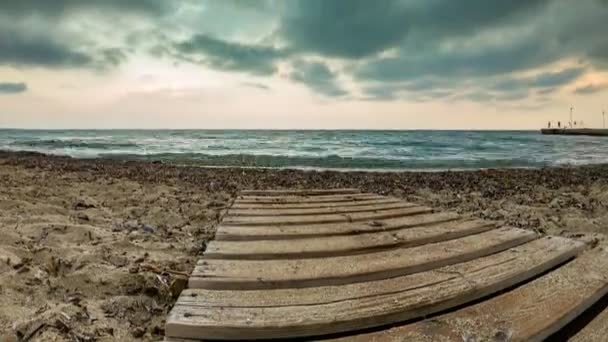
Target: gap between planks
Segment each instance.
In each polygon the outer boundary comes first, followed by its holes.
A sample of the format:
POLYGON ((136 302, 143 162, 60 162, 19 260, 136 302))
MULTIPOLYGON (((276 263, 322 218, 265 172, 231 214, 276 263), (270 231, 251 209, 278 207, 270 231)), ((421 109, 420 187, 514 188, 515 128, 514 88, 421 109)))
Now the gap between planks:
POLYGON ((401 217, 385 219, 374 219, 360 222, 344 223, 290 225, 284 226, 235 226, 223 224, 219 226, 215 236, 215 240, 230 241, 277 240, 281 240, 343 235, 354 235, 368 233, 390 231, 405 228, 418 227, 454 221, 461 217, 457 214, 449 212, 441 212, 433 213, 429 208, 420 208, 409 212, 409 214, 401 217))
POLYGON ((293 204, 306 203, 317 204, 322 203, 345 202, 369 200, 387 198, 387 197, 375 194, 367 193, 362 194, 344 195, 312 196, 313 197, 294 196, 277 196, 273 197, 269 196, 238 196, 234 203, 241 204, 293 204))
POLYGON ((361 221, 383 219, 400 217, 415 214, 422 212, 433 212, 431 208, 419 206, 409 206, 404 208, 384 210, 375 212, 371 211, 367 212, 344 214, 326 214, 310 216, 311 215, 295 216, 265 216, 243 217, 225 217, 222 224, 226 225, 251 226, 266 226, 289 225, 314 224, 320 224, 346 222, 357 222, 361 221))
POLYGON ((342 201, 331 202, 311 203, 300 202, 296 203, 283 203, 285 204, 277 203, 240 203, 235 201, 231 208, 234 209, 298 209, 321 208, 344 207, 353 207, 377 204, 386 204, 402 202, 400 199, 388 197, 381 197, 377 198, 342 201))
POLYGON ((227 217, 239 218, 265 216, 269 217, 274 216, 304 216, 330 214, 342 214, 368 212, 377 212, 394 209, 398 209, 414 207, 418 205, 402 201, 397 201, 399 202, 374 204, 361 206, 335 207, 325 208, 314 208, 292 209, 239 209, 231 208, 227 213, 227 217))
POLYGON ((360 190, 355 188, 341 188, 337 189, 310 189, 296 190, 292 189, 278 190, 243 190, 239 193, 244 196, 266 196, 289 195, 306 196, 325 195, 348 194, 356 194, 360 193, 360 190))

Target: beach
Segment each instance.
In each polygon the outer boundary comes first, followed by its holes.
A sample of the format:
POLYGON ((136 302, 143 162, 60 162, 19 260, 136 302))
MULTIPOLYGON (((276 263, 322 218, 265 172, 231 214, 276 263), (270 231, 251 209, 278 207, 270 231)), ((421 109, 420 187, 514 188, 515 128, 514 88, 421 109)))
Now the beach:
POLYGON ((532 169, 492 169, 472 171, 402 172, 322 171, 250 168, 208 168, 196 166, 180 166, 158 161, 130 161, 102 159, 78 159, 33 153, 0 152, 0 320, 0 341, 15 341, 20 338, 35 341, 67 341, 160 340, 164 333, 164 320, 197 260, 204 250, 223 214, 241 189, 263 189, 294 188, 301 189, 356 188, 474 217, 499 221, 504 224, 550 234, 584 239, 603 244, 605 231, 608 226, 608 165, 597 165, 532 169))

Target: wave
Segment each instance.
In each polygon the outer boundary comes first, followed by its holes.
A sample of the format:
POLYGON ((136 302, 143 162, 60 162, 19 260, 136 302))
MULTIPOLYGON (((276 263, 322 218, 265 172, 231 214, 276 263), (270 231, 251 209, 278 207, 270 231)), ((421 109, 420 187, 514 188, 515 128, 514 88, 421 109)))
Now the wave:
POLYGON ((99 155, 100 158, 110 159, 158 161, 209 166, 226 167, 236 166, 241 167, 297 168, 342 169, 431 169, 441 170, 452 169, 509 168, 533 168, 550 166, 545 162, 539 162, 526 159, 474 159, 470 160, 454 159, 445 160, 439 159, 391 159, 381 158, 347 157, 334 155, 319 157, 261 155, 239 154, 213 155, 198 153, 164 153, 143 155, 139 154, 126 154, 108 153, 99 155))
POLYGON ((45 139, 47 140, 34 140, 18 141, 10 143, 10 146, 17 147, 44 148, 51 149, 74 148, 84 148, 106 150, 120 148, 135 148, 139 147, 137 143, 123 142, 103 142, 97 141, 73 140, 45 139))

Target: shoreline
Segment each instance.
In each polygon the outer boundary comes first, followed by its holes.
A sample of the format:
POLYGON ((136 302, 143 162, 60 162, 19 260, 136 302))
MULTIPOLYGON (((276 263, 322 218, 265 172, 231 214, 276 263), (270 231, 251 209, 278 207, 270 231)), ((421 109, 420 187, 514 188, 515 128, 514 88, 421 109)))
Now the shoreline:
POLYGON ((534 169, 488 169, 484 170, 416 172, 317 171, 311 170, 243 168, 206 168, 145 161, 131 161, 104 159, 80 159, 27 152, 0 152, 0 285, 0 338, 32 333, 31 341, 82 339, 156 341, 164 334, 164 319, 184 281, 215 232, 215 228, 237 193, 242 189, 303 188, 355 188, 459 213, 464 216, 493 220, 542 233, 581 238, 590 238, 602 244, 608 225, 608 164, 534 169), (36 326, 36 322, 44 322, 44 327, 36 326))

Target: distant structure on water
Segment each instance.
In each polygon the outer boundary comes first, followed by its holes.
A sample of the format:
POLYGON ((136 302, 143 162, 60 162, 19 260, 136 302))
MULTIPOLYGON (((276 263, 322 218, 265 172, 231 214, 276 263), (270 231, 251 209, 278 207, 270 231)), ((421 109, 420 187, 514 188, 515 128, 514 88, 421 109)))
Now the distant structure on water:
POLYGON ((562 124, 559 120, 557 123, 557 127, 553 126, 551 122, 548 123, 547 128, 542 128, 541 133, 545 135, 576 135, 599 136, 608 136, 608 130, 605 126, 605 111, 602 112, 603 122, 603 129, 591 128, 584 128, 584 123, 581 121, 579 121, 577 126, 577 121, 573 121, 573 109, 571 106, 570 111, 570 121, 566 124, 567 123, 562 124))

